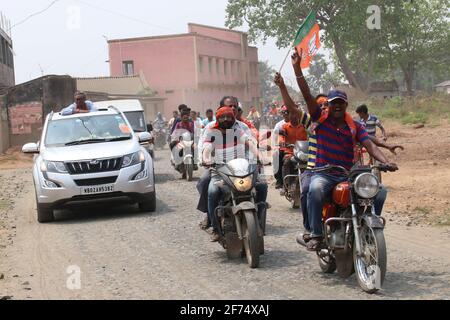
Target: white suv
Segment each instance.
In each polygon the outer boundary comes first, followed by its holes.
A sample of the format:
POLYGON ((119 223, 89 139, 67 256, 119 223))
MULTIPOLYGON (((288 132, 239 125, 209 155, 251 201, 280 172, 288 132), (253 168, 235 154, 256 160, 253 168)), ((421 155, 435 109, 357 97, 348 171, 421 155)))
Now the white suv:
POLYGON ((54 209, 59 209, 70 203, 117 198, 138 203, 141 211, 155 211, 156 198, 153 159, 141 145, 146 143, 152 138, 148 131, 135 135, 130 124, 122 112, 113 107, 109 107, 95 112, 64 116, 60 114, 52 113, 47 116, 43 130, 41 141, 37 144, 33 143, 27 144, 23 147, 22 152, 37 154, 34 161, 33 174, 36 193, 38 222, 49 222, 54 220, 54 209))

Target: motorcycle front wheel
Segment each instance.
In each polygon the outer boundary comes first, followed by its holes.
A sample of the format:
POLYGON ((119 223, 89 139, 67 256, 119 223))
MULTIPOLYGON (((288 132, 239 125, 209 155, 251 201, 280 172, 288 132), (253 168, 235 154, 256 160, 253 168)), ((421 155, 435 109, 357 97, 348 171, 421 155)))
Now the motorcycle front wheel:
POLYGON ((361 229, 361 256, 358 257, 356 251, 356 246, 355 245, 353 254, 354 258, 354 264, 358 283, 364 291, 371 294, 377 292, 383 284, 385 278, 387 262, 386 244, 383 229, 373 229, 366 225, 363 225, 361 229))
POLYGON ((191 163, 191 160, 189 163, 184 166, 186 166, 187 180, 188 181, 192 181, 193 177, 193 173, 194 167, 193 163, 191 163))
POLYGON ((250 268, 256 268, 259 266, 260 246, 260 242, 258 238, 258 232, 257 223, 255 219, 255 212, 251 210, 247 210, 243 212, 242 221, 242 226, 243 240, 247 261, 250 268))

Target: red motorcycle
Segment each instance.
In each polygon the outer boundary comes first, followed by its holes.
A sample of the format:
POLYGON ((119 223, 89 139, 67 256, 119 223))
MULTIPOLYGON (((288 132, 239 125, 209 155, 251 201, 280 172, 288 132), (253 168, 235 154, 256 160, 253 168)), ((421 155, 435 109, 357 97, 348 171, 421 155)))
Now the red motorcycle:
MULTIPOLYGON (((324 242, 317 250, 319 264, 323 272, 332 273, 336 270, 341 277, 346 278, 356 271, 357 280, 362 289, 369 293, 374 293, 380 289, 385 279, 387 260, 386 247, 384 235, 385 219, 375 214, 374 201, 381 188, 379 181, 372 172, 373 168, 382 171, 396 171, 392 168, 384 165, 375 166, 356 166, 349 171, 339 166, 328 166, 314 169, 313 172, 320 172, 339 171, 347 176, 347 181, 340 183, 334 188, 331 201, 323 206, 323 220, 324 242)), ((299 243, 306 246, 306 242, 299 243)))

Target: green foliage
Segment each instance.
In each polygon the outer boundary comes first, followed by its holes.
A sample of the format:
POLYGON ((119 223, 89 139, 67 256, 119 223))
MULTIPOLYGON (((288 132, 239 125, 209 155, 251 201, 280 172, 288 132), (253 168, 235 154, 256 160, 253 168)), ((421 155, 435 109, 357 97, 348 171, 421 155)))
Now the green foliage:
MULTIPOLYGON (((273 67, 269 65, 267 61, 259 62, 259 70, 261 89, 261 94, 263 101, 263 105, 267 105, 275 101, 281 101, 281 95, 278 87, 274 83, 274 76, 277 71, 273 67)), ((293 88, 287 84, 286 84, 289 93, 294 100, 299 100, 299 95, 298 91, 293 88)))
POLYGON ((394 79, 396 72, 400 71, 410 93, 415 79, 419 77, 418 86, 429 89, 441 79, 445 80, 449 78, 450 68, 448 49, 450 45, 450 23, 449 14, 450 0, 393 1, 389 0, 255 0, 229 0, 227 8, 226 25, 231 28, 247 24, 249 28, 249 38, 253 41, 260 40, 264 42, 270 37, 274 37, 279 47, 286 47, 290 45, 300 25, 312 9, 316 11, 319 24, 324 32, 322 39, 326 46, 335 48, 335 69, 339 68, 351 85, 364 91, 368 89, 370 82, 394 79), (381 30, 368 30, 366 22, 369 16, 366 9, 371 5, 378 5, 381 9, 381 30), (419 71, 425 77, 418 76, 419 71))
POLYGON ((433 121, 446 118, 450 120, 450 105, 448 102, 448 95, 436 93, 432 95, 424 95, 420 94, 415 97, 394 97, 390 99, 380 100, 372 99, 365 102, 369 108, 369 112, 377 115, 382 119, 394 119, 406 124, 412 124, 429 123, 433 121))

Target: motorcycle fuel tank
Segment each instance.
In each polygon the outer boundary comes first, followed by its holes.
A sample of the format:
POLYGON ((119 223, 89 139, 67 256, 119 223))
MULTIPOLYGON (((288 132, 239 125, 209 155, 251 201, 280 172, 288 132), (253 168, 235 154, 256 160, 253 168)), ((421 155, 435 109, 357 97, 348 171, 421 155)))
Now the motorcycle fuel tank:
POLYGON ((350 205, 350 186, 349 182, 343 182, 339 184, 338 184, 333 191, 333 196, 332 194, 333 202, 336 204, 341 207, 346 207, 350 205))

